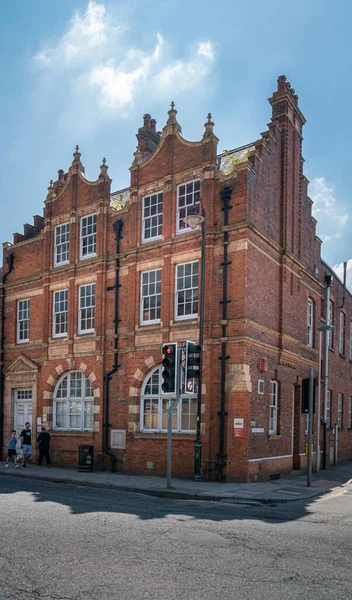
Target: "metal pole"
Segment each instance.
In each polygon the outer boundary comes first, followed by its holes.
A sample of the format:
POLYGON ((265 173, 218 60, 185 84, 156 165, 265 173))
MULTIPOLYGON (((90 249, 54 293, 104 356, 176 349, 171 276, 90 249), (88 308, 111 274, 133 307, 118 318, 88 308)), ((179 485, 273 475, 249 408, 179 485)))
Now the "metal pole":
MULTIPOLYGON (((329 330, 325 330, 325 344, 324 377, 324 422, 326 422, 327 414, 328 383, 329 373, 329 330)), ((325 319, 326 325, 331 325, 330 320, 330 294, 331 276, 327 274, 325 275, 326 287, 326 298, 325 315, 325 319)))
POLYGON ((168 426, 167 449, 167 488, 171 487, 172 456, 172 414, 174 409, 180 401, 181 372, 181 349, 177 349, 176 381, 176 398, 174 402, 170 406, 168 410, 168 426))
POLYGON ((202 379, 203 357, 203 339, 204 317, 205 264, 206 242, 206 212, 203 207, 202 212, 203 221, 202 222, 202 235, 201 258, 201 277, 200 300, 199 327, 199 344, 201 349, 200 353, 199 374, 198 382, 197 403, 196 437, 194 447, 194 481, 201 481, 202 477, 201 472, 201 451, 202 447, 201 438, 201 416, 202 394, 202 379))
POLYGON ((311 486, 312 468, 312 432, 313 410, 313 404, 314 382, 314 371, 313 367, 310 367, 309 372, 309 410, 308 433, 308 454, 307 477, 307 486, 309 487, 311 486))
POLYGON ((316 471, 319 472, 320 470, 320 432, 321 410, 321 363, 322 341, 322 331, 319 331, 319 349, 318 358, 319 362, 318 367, 318 389, 317 396, 318 394, 317 405, 317 432, 316 453, 316 471))

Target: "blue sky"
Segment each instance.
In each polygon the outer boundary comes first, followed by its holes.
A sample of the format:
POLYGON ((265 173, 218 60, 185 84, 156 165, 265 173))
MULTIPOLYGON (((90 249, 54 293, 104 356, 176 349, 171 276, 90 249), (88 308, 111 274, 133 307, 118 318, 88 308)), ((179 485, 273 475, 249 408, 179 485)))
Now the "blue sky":
POLYGON ((0 51, 2 92, 0 97, 2 182, 0 241, 12 241, 12 232, 21 231, 23 223, 32 222, 33 214, 41 214, 50 179, 56 179, 58 168, 67 169, 71 162, 75 144, 79 144, 88 179, 97 179, 102 157, 106 155, 114 190, 129 186, 129 171, 136 143, 135 135, 145 112, 151 112, 160 130, 165 123, 170 101, 175 101, 184 136, 193 141, 201 138, 207 112, 212 112, 220 152, 256 140, 270 119, 270 107, 266 100, 275 89, 277 76, 285 73, 299 96, 299 105, 307 120, 304 132, 305 173, 311 182, 310 195, 315 202, 314 213, 319 222, 316 232, 324 239, 323 256, 332 266, 348 259, 352 285, 352 245, 351 241, 352 199, 350 180, 350 141, 352 134, 351 94, 352 90, 352 45, 350 33, 352 10, 349 0, 338 0, 334 3, 323 0, 253 0, 249 2, 225 0, 218 4, 205 0, 167 2, 160 0, 99 1, 65 0, 55 3, 44 0, 14 0, 3 7, 0 25, 0 51))

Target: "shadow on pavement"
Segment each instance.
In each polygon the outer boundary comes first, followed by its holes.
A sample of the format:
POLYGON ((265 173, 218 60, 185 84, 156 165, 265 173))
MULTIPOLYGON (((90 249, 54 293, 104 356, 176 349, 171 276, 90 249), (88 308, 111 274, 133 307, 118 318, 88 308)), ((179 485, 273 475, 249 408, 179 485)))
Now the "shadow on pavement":
MULTIPOLYGON (((299 499, 292 497, 296 501, 278 504, 274 502, 263 504, 251 500, 241 499, 225 499, 219 502, 192 500, 180 500, 158 497, 125 491, 58 483, 58 482, 37 480, 19 476, 2 476, 0 480, 0 500, 2 495, 15 495, 23 493, 31 494, 33 501, 39 505, 47 502, 59 504, 68 507, 71 515, 94 513, 113 513, 134 515, 143 520, 162 519, 171 514, 196 519, 207 519, 220 522, 225 520, 256 519, 266 522, 272 522, 281 523, 301 519, 310 513, 310 507, 330 489, 320 489, 316 498, 299 499)), ((313 478, 313 483, 334 482, 341 485, 349 481, 351 468, 347 469, 345 474, 342 468, 319 474, 313 478)), ((287 480, 286 491, 289 491, 291 480, 287 480)), ((291 485, 295 484, 293 478, 291 485)))

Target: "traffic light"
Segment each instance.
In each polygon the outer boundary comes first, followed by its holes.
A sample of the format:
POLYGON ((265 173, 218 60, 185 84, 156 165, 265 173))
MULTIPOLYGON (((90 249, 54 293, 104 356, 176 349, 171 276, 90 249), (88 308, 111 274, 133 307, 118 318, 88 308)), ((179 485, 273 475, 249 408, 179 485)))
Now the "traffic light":
POLYGON ((166 395, 172 395, 176 394, 176 387, 177 365, 177 343, 167 343, 163 345, 162 353, 163 353, 162 367, 163 365, 162 376, 163 381, 162 386, 162 393, 166 395))
MULTIPOLYGON (((302 413, 308 414, 309 412, 309 378, 304 378, 306 379, 302 379, 302 413)), ((315 393, 316 381, 314 378, 313 391, 313 412, 315 412, 315 393)))
POLYGON ((185 364, 185 393, 193 394, 193 379, 199 377, 200 361, 201 346, 191 341, 186 341, 185 364))

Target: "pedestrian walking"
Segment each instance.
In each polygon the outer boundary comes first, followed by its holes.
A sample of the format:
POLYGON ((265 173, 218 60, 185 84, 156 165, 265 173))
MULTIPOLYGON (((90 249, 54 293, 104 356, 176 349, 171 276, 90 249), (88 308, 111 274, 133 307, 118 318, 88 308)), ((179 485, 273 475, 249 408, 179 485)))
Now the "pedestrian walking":
POLYGON ((17 452, 16 447, 17 443, 16 430, 11 430, 11 434, 8 438, 8 450, 6 459, 5 468, 8 468, 8 464, 9 458, 13 457, 16 470, 19 466, 17 460, 17 452))
POLYGON ((37 438, 37 442, 39 445, 39 453, 38 466, 42 465, 43 458, 45 457, 47 466, 49 469, 51 465, 50 454, 50 445, 51 437, 50 435, 43 426, 41 432, 37 438))
POLYGON ((22 467, 22 468, 26 468, 28 459, 31 458, 32 454, 32 433, 30 427, 30 423, 26 421, 25 425, 25 429, 22 430, 20 438, 21 438, 21 442, 23 451, 24 461, 22 467))

